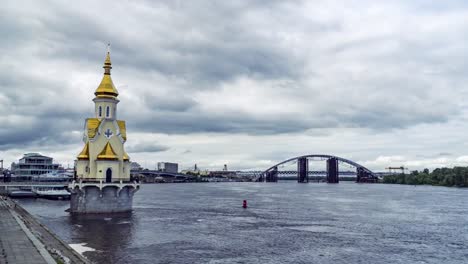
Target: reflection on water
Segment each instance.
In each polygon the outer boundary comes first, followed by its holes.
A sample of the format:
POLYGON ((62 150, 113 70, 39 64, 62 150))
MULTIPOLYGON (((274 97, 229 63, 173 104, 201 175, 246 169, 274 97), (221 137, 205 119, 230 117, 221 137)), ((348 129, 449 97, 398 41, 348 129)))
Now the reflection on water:
POLYGON ((126 263, 128 253, 128 247, 133 239, 134 227, 137 221, 133 216, 133 213, 106 214, 72 215, 65 211, 69 208, 69 201, 57 201, 42 199, 22 199, 17 201, 31 213, 36 216, 61 238, 67 242, 76 250, 83 253, 86 257, 98 263, 126 263))
POLYGON ((21 200, 22 205, 69 244, 80 244, 97 250, 84 252, 85 256, 97 263, 322 263, 326 264, 337 263, 445 263, 449 264, 468 263, 468 208, 466 204, 468 189, 421 186, 411 186, 341 183, 335 186, 322 183, 299 184, 292 182, 280 183, 225 183, 144 185, 134 198, 134 212, 124 215, 104 215, 72 216, 65 212, 69 206, 67 201, 21 200), (249 209, 243 209, 241 202, 248 199, 249 209))
POLYGON ((124 213, 126 214, 108 215, 70 215, 68 219, 69 225, 74 227, 72 236, 75 238, 80 238, 86 241, 86 247, 99 250, 91 251, 87 251, 85 255, 99 263, 125 263, 125 255, 122 254, 132 241, 133 233, 134 221, 132 213, 124 213))

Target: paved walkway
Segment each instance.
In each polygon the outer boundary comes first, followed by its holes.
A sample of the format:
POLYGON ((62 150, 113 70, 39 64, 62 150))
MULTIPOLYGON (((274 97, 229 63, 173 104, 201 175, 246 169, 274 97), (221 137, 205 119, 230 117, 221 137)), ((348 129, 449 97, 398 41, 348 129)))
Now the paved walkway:
POLYGON ((17 221, 2 198, 0 196, 0 264, 14 264, 18 263, 25 264, 44 264, 48 263, 41 254, 17 221))

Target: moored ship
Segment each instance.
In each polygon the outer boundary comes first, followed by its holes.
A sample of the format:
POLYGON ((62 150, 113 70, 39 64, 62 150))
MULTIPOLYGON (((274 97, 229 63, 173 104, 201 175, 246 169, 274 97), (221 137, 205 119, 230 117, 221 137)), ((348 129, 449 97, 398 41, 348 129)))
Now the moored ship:
POLYGON ((18 189, 20 190, 12 190, 8 192, 8 196, 14 198, 34 198, 37 196, 36 193, 30 190, 24 190, 18 189))
POLYGON ((33 191, 38 197, 48 199, 61 200, 70 199, 71 194, 68 190, 64 189, 50 188, 37 188, 33 191))

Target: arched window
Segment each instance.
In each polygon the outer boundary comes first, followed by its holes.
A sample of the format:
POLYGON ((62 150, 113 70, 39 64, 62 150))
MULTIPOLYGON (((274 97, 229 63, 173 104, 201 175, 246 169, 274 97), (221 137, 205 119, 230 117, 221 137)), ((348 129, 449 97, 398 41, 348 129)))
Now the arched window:
POLYGON ((108 168, 106 172, 106 183, 108 183, 112 182, 112 169, 110 168, 108 168))
POLYGON ((98 116, 101 117, 102 115, 102 108, 100 105, 98 108, 98 116))
POLYGON ((110 108, 108 105, 106 108, 106 117, 110 117, 110 108))

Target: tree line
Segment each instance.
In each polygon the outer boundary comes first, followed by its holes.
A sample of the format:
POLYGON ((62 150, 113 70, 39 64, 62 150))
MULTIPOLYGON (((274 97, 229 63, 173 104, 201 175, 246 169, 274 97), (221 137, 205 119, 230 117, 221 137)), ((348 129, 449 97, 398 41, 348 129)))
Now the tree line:
POLYGON ((451 186, 464 187, 468 187, 468 167, 456 167, 452 168, 438 168, 431 172, 427 168, 420 172, 418 171, 413 171, 409 174, 397 174, 384 176, 383 183, 396 184, 423 185, 451 186))

